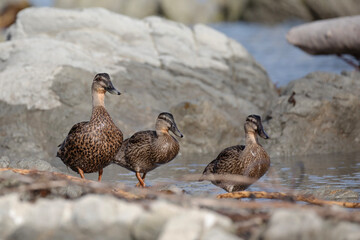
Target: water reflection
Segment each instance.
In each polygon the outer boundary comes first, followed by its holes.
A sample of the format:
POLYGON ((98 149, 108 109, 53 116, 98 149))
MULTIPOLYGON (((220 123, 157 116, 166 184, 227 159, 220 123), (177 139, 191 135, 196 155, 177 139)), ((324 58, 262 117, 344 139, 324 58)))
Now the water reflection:
POLYGON ((296 168, 296 162, 301 162, 304 166, 304 174, 302 183, 298 185, 298 189, 314 189, 326 185, 330 185, 333 187, 352 190, 360 193, 360 188, 359 184, 360 176, 360 158, 359 153, 351 153, 349 154, 338 154, 316 155, 293 157, 286 157, 275 159, 274 158, 272 166, 279 175, 283 185, 290 186, 291 184, 291 173, 298 171, 296 168))

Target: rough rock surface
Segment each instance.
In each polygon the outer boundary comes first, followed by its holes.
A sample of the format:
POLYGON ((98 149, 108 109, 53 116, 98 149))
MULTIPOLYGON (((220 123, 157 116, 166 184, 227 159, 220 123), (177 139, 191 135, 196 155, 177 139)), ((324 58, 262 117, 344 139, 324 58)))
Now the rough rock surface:
MULTIPOLYGON (((230 218, 219 214, 212 210, 202 209, 186 200, 184 204, 174 203, 161 199, 150 201, 139 201, 131 202, 104 195, 87 195, 75 200, 55 199, 39 199, 34 202, 20 200, 19 194, 13 193, 0 197, 0 238, 5 240, 20 239, 120 239, 144 240, 159 239, 163 240, 174 239, 188 240, 195 239, 218 239, 241 240, 236 234, 248 229, 244 236, 248 239, 335 239, 358 239, 360 232, 360 226, 355 214, 351 214, 347 219, 346 214, 350 212, 345 209, 333 207, 326 209, 299 206, 291 208, 272 208, 265 205, 259 209, 233 209, 233 216, 240 215, 242 219, 230 218), (268 216, 266 221, 261 220, 261 216, 268 216), (353 218, 354 223, 345 220, 353 218), (253 220, 247 222, 247 217, 253 220)), ((222 208, 229 207, 229 202, 225 202, 222 208)))
POLYGON ((189 0, 176 1, 170 0, 160 0, 161 6, 165 16, 170 19, 176 21, 182 22, 187 24, 196 23, 207 23, 211 22, 232 21, 238 20, 242 14, 249 0, 229 0, 225 1, 221 0, 209 0, 205 1, 189 0))
POLYGON ((301 19, 307 21, 319 19, 323 19, 346 16, 356 15, 360 14, 360 6, 358 0, 347 0, 343 1, 331 0, 281 0, 274 2, 275 1, 259 0, 249 0, 249 2, 245 8, 242 18, 247 21, 252 21, 268 23, 275 23, 293 19, 301 19))
POLYGON ((64 8, 68 9, 75 8, 102 7, 112 11, 132 17, 139 18, 143 18, 148 16, 157 15, 159 7, 159 0, 130 0, 132 1, 124 0, 104 0, 100 1, 96 0, 79 0, 75 1, 71 0, 54 0, 54 7, 64 8))
POLYGON ((356 15, 360 14, 360 6, 358 0, 345 0, 341 1, 337 0, 279 0, 275 1, 261 0, 183 0, 179 1, 165 0, 134 0, 130 1, 122 0, 106 0, 102 1, 90 0, 80 0, 76 1, 66 0, 55 0, 55 7, 68 8, 103 7, 113 11, 133 17, 141 18, 152 15, 164 15, 170 19, 188 24, 205 23, 224 21, 235 21, 241 19, 248 21, 262 22, 267 23, 275 23, 295 19, 301 19, 307 21, 345 16, 356 15))
POLYGON ((263 232, 259 235, 259 239, 272 240, 303 239, 342 239, 357 239, 360 233, 360 225, 348 223, 346 224, 340 223, 340 224, 325 220, 318 216, 316 213, 312 211, 288 209, 282 209, 274 212, 270 219, 268 224, 263 232))
POLYGON ((243 19, 247 21, 251 21, 269 23, 273 23, 280 22, 291 19, 301 19, 309 21, 313 19, 311 13, 308 9, 304 4, 302 0, 281 0, 274 2, 275 1, 259 0, 250 0, 245 10, 243 15, 243 19))
POLYGON ((153 239, 200 239, 211 231, 216 230, 220 236, 230 236, 234 239, 239 239, 234 234, 234 227, 230 219, 210 211, 187 207, 181 207, 167 202, 159 201, 148 204, 146 209, 140 204, 131 203, 108 196, 88 195, 77 200, 72 201, 60 199, 55 200, 41 199, 33 203, 20 201, 18 195, 12 194, 0 197, 0 239, 101 239, 123 239, 134 239, 139 240, 144 239, 148 240, 153 239), (185 227, 179 232, 179 226, 185 227))
POLYGON ((289 155, 314 154, 342 152, 354 152, 359 150, 360 138, 360 124, 358 120, 360 117, 360 99, 359 95, 360 87, 360 74, 355 72, 339 75, 327 73, 317 72, 308 75, 302 79, 296 80, 288 84, 269 115, 271 120, 264 124, 265 129, 269 129, 268 133, 271 138, 264 143, 265 148, 269 151, 271 155, 289 155))
POLYGON ((99 72, 109 72, 114 84, 123 94, 119 96, 107 95, 105 101, 109 113, 126 137, 138 130, 153 129, 156 117, 162 111, 172 111, 180 129, 186 135, 181 141, 181 151, 190 152, 217 151, 243 138, 243 122, 247 115, 254 113, 261 114, 267 111, 276 95, 275 90, 264 69, 258 64, 253 59, 241 45, 218 32, 203 25, 196 25, 191 29, 181 24, 155 17, 148 18, 141 21, 110 12, 104 9, 66 10, 47 8, 30 8, 21 12, 15 25, 10 28, 6 35, 9 40, 0 44, 0 84, 4 90, 0 94, 0 151, 12 160, 51 159, 61 166, 61 162, 54 157, 58 145, 75 123, 89 119, 91 111, 91 100, 90 89, 93 76, 99 72))
POLYGON ((340 1, 336 0, 304 0, 303 2, 312 13, 314 15, 315 19, 324 19, 338 17, 356 15, 360 14, 360 5, 358 1, 356 0, 344 0, 340 1))
POLYGON ((89 0, 82 1, 82 0, 77 1, 65 0, 55 0, 54 7, 67 8, 77 8, 102 7, 115 12, 137 18, 142 18, 154 15, 164 15, 169 19, 187 24, 206 23, 224 21, 234 21, 239 19, 243 12, 248 0, 208 0, 204 1, 190 0, 175 1, 169 0, 134 0, 130 1, 122 0, 107 0, 103 1, 89 0))

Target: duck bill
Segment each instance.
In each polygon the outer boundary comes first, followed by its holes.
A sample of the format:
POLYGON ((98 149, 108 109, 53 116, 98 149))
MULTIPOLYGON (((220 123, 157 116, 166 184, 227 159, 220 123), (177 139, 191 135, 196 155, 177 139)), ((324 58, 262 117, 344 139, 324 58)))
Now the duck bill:
POLYGON ((177 136, 181 138, 183 138, 183 135, 179 130, 176 125, 175 123, 170 130, 177 136))
POLYGON ((259 136, 265 139, 269 139, 269 137, 264 130, 262 125, 261 124, 258 130, 258 132, 259 136))
POLYGON ((109 86, 110 87, 105 88, 107 89, 105 90, 111 94, 121 95, 119 94, 121 94, 120 91, 117 90, 112 84, 111 82, 109 86))

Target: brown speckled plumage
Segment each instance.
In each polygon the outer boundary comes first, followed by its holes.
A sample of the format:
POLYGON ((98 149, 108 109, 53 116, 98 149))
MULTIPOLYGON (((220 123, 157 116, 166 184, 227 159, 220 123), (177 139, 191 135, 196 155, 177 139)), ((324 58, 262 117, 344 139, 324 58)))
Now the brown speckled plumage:
POLYGON ((181 138, 182 135, 176 126, 173 116, 169 113, 161 113, 158 117, 156 123, 156 131, 141 131, 136 133, 132 136, 124 141, 122 146, 116 156, 113 162, 136 173, 139 181, 140 185, 145 186, 143 182, 146 173, 160 166, 169 162, 175 158, 179 151, 180 147, 178 142, 174 137, 169 134, 169 130, 181 138), (143 172, 143 177, 139 180, 138 174, 143 172))
POLYGON ((81 172, 88 173, 99 171, 99 180, 101 180, 102 169, 111 163, 112 160, 120 148, 123 140, 123 136, 122 133, 113 122, 110 116, 106 110, 103 102, 105 91, 120 95, 120 93, 113 87, 109 77, 107 74, 97 74, 94 79, 92 88, 93 100, 93 108, 90 121, 82 122, 75 124, 71 129, 57 152, 57 156, 63 161, 65 165, 69 167, 76 172, 83 176, 81 172))
POLYGON ((246 137, 246 146, 242 145, 238 145, 226 148, 217 156, 218 157, 207 165, 200 180, 211 180, 211 182, 229 192, 240 191, 244 190, 249 187, 252 183, 241 183, 224 179, 211 179, 215 177, 236 175, 237 176, 243 176, 254 179, 258 179, 266 173, 270 166, 270 158, 262 146, 258 143, 256 133, 267 140, 268 137, 264 131, 261 122, 261 118, 256 115, 251 115, 247 117, 245 125, 244 125, 246 137))

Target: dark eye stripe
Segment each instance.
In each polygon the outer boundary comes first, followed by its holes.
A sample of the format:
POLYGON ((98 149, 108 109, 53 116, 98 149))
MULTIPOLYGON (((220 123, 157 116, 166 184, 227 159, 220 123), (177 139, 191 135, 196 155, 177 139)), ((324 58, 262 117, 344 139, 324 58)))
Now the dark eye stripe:
POLYGON ((247 121, 251 121, 253 123, 257 124, 257 120, 253 118, 248 118, 247 121))
POLYGON ((169 123, 170 125, 173 124, 173 121, 170 119, 164 116, 160 116, 157 118, 165 121, 169 123))

